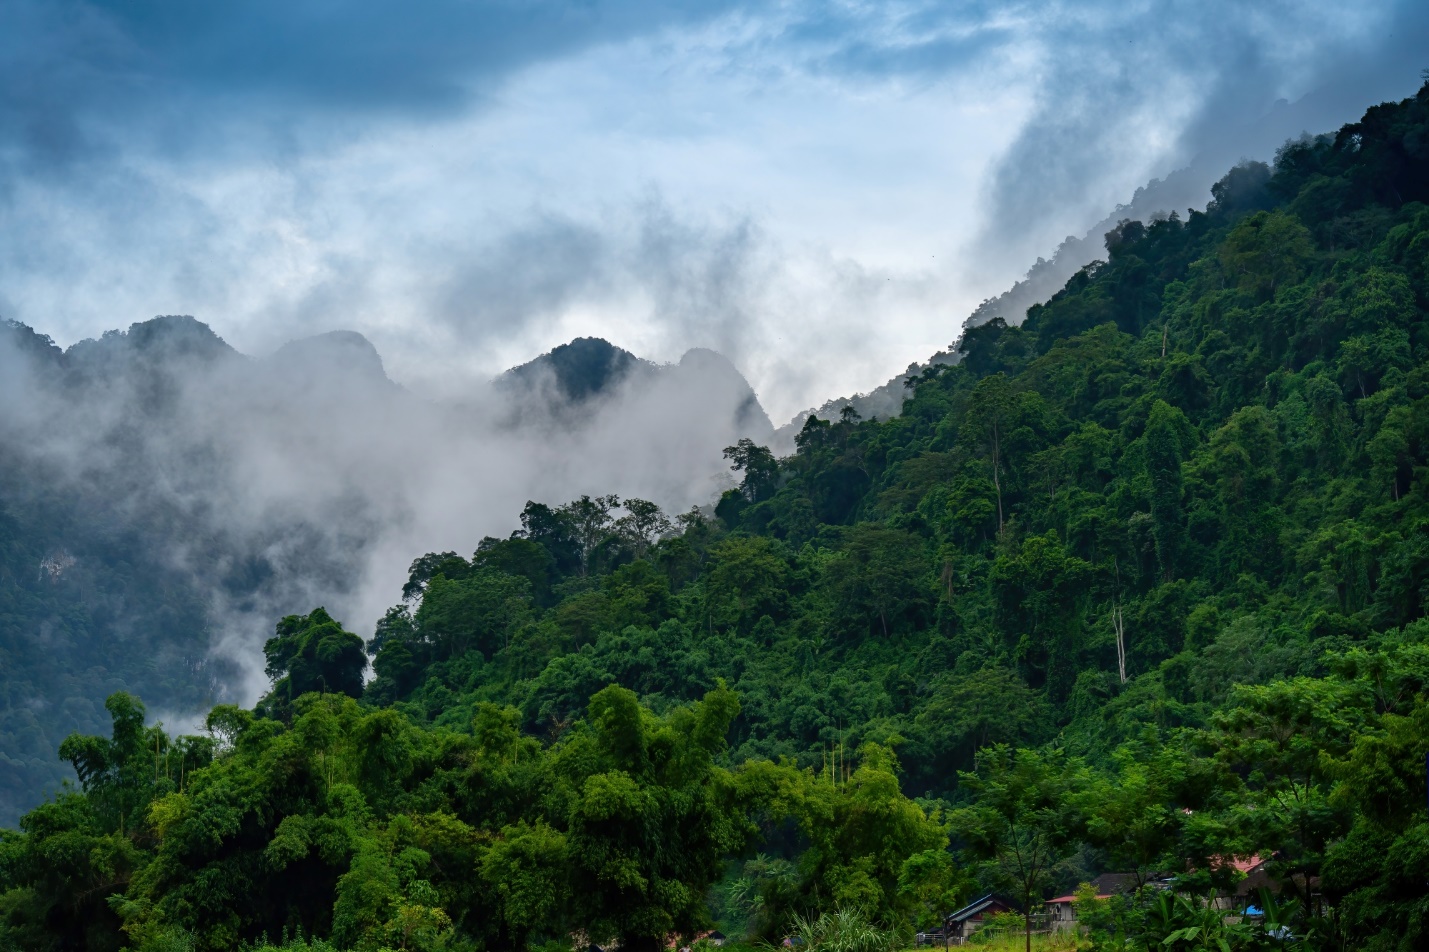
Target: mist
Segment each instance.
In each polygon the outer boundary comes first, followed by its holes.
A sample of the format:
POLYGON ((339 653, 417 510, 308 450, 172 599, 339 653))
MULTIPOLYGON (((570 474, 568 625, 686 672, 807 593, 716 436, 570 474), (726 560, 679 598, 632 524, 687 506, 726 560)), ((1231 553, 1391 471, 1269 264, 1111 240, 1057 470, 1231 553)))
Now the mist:
POLYGON ((762 7, 696 2, 649 10, 627 3, 541 4, 522 14, 498 5, 439 5, 421 16, 374 4, 295 17, 285 5, 259 4, 185 17, 164 5, 54 7, 24 0, 0 13, 0 259, 0 315, 44 328, 65 345, 157 312, 221 316, 224 336, 246 353, 265 354, 293 338, 349 327, 375 343, 395 377, 420 394, 447 394, 578 335, 603 335, 656 360, 673 361, 691 347, 711 347, 737 361, 777 421, 843 393, 867 389, 951 344, 968 314, 1008 289, 1038 259, 1064 259, 1073 270, 1100 254, 1098 225, 1120 204, 1148 214, 1204 204, 1206 187, 1240 157, 1267 160, 1285 138, 1333 129, 1375 101, 1407 95, 1417 86, 1429 17, 1419 3, 1275 4, 1249 16, 1241 4, 785 4, 762 7), (1057 254, 1066 236, 1092 236, 1089 254, 1057 254), (1155 179, 1173 186, 1140 203, 1135 191, 1155 179))
POLYGON ((24 321, 68 350, 0 333, 0 489, 25 565, 13 588, 50 612, 0 663, 37 671, 61 658, 59 696, 17 679, 3 712, 27 766, 55 778, 54 746, 67 728, 102 729, 100 697, 130 683, 105 674, 127 663, 171 721, 222 700, 249 703, 266 688, 260 650, 277 617, 323 605, 360 635, 397 599, 410 561, 428 550, 469 553, 483 536, 511 533, 526 499, 558 504, 585 493, 648 498, 673 513, 711 502, 731 478, 719 451, 740 436, 772 437, 766 420, 741 415, 750 382, 775 421, 893 380, 856 405, 883 418, 902 405, 902 368, 943 359, 965 325, 1000 316, 1014 323, 1103 250, 1101 235, 1116 222, 1204 205, 1212 183, 1240 158, 1268 160, 1286 139, 1329 130, 1419 86, 1429 19, 1423 3, 1275 4, 1248 16, 1242 4, 671 4, 440 4, 420 12, 366 2, 338 11, 263 3, 186 12, 174 5, 17 2, 0 7, 0 318, 24 321), (599 335, 660 364, 575 407, 539 379, 518 394, 488 385, 498 373, 575 337, 599 335), (163 312, 195 314, 233 347, 189 322, 105 333, 163 312), (135 661, 124 654, 158 632, 168 647, 135 661))
POLYGON ((280 617, 322 606, 365 639, 386 608, 400 601, 410 562, 427 551, 472 552, 483 537, 511 534, 528 499, 558 505, 584 494, 648 498, 671 515, 713 502, 733 482, 721 450, 746 435, 766 443, 772 428, 745 380, 730 363, 711 351, 694 351, 672 366, 644 364, 579 403, 568 399, 550 370, 539 363, 516 384, 472 386, 459 399, 425 400, 388 379, 376 350, 360 335, 342 331, 300 340, 258 359, 242 355, 194 318, 160 318, 59 351, 21 326, 0 329, 0 444, 6 463, 0 494, 0 517, 13 518, 20 537, 45 540, 35 577, 11 582, 48 592, 73 580, 63 611, 87 611, 87 635, 51 643, 26 669, 25 649, 46 645, 45 630, 28 631, 6 674, 18 686, 57 651, 73 672, 72 697, 38 691, 36 721, 53 747, 70 730, 103 731, 102 695, 123 687, 140 693, 169 724, 191 728, 213 702, 252 705, 267 689, 262 647, 280 617), (168 578, 169 597, 196 599, 190 619, 164 634, 145 613, 165 606, 103 602, 115 587, 92 576, 97 559, 132 565, 142 576, 168 578), (122 661, 103 663, 85 638, 131 644, 122 661), (142 673, 153 667, 186 670, 177 684, 142 673), (99 556, 105 539, 119 539, 118 550, 99 556))

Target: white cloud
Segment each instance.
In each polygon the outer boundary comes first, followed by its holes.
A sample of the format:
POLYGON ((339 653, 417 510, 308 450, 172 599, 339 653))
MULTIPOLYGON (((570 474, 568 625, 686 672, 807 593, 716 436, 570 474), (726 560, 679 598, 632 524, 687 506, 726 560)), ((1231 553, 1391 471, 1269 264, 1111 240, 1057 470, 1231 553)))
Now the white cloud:
MULTIPOLYGON (((1385 0, 1355 7, 1282 5, 1262 14, 1231 4, 834 5, 787 4, 599 35, 464 79, 452 54, 440 109, 339 106, 309 95, 273 103, 202 83, 160 100, 154 115, 78 113, 82 138, 103 144, 54 174, 27 173, 14 161, 0 249, 8 313, 66 342, 158 313, 195 313, 246 351, 265 352, 296 336, 339 327, 358 329, 377 342, 394 376, 420 388, 459 389, 577 334, 606 336, 651 358, 670 360, 692 345, 717 346, 741 364, 777 420, 832 395, 867 388, 948 343, 973 305, 1003 288, 1068 233, 1079 233, 1145 180, 1183 163, 1218 141, 1256 118, 1276 96, 1298 96, 1364 65, 1377 32, 1399 22, 1399 36, 1419 28, 1412 12, 1385 0), (191 142, 181 135, 186 110, 193 115, 191 142)), ((1363 89, 1413 89, 1417 67, 1391 83, 1385 68, 1357 80, 1363 89)), ((1346 120, 1342 104, 1306 119, 1346 120)))

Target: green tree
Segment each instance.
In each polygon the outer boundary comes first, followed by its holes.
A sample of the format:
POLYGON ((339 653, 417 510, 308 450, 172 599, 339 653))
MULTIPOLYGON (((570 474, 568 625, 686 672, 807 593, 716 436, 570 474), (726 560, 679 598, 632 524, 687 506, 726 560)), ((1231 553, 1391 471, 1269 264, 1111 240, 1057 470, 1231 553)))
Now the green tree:
POLYGON ((670 532, 673 526, 656 503, 636 498, 627 498, 622 504, 628 513, 616 521, 615 528, 630 547, 636 559, 644 559, 648 553, 651 545, 660 537, 670 532))
POLYGON ((991 570, 996 620, 1012 644, 1012 657, 1046 684, 1050 695, 1060 701, 1070 695, 1083 645, 1084 613, 1094 569, 1087 562, 1069 554, 1054 533, 1027 538, 1014 554, 999 556, 991 570))
POLYGON ((951 829, 963 841, 967 855, 985 862, 988 878, 1012 891, 1021 902, 1025 920, 1025 948, 1031 952, 1031 916, 1035 902, 1041 899, 1076 841, 1082 822, 1075 806, 1089 779, 1082 764, 1057 752, 1046 754, 999 745, 979 751, 975 772, 959 773, 960 784, 975 797, 973 803, 950 814, 951 829))
POLYGON ((1163 581, 1170 581, 1179 576, 1186 544, 1186 532, 1182 503, 1183 488, 1181 466, 1194 439, 1190 425, 1181 412, 1158 399, 1153 405, 1145 433, 1146 472, 1151 485, 1150 504, 1157 555, 1163 581))
POLYGON ((1014 424, 1017 399, 1006 376, 1000 373, 978 381, 969 399, 967 413, 959 429, 960 439, 966 441, 988 462, 997 502, 998 537, 1002 537, 1005 521, 1004 493, 1005 449, 1008 434, 1014 424))
POLYGON ((507 646, 516 627, 526 618, 530 605, 530 584, 524 579, 491 569, 480 569, 464 579, 451 581, 439 576, 432 580, 415 616, 416 627, 422 637, 432 645, 440 658, 459 657, 469 651, 476 651, 488 657, 507 646))
POLYGON ((703 700, 659 720, 640 707, 632 691, 612 685, 591 698, 589 742, 574 743, 559 754, 555 767, 558 772, 580 765, 569 802, 566 860, 580 888, 571 896, 576 917, 591 934, 619 936, 623 949, 659 950, 670 933, 691 934, 708 923, 707 892, 723 873, 723 858, 741 848, 753 830, 735 808, 732 777, 713 761, 726 747, 725 735, 740 706, 732 692, 721 686, 707 693, 703 700))
POLYGON ((307 692, 338 693, 356 698, 362 694, 363 675, 367 662, 362 638, 345 630, 321 607, 306 616, 289 615, 277 623, 275 637, 265 642, 266 673, 273 683, 269 697, 281 708, 307 692))
POLYGON ((778 461, 769 449, 758 445, 748 438, 741 438, 737 443, 724 449, 724 457, 731 461, 731 470, 743 474, 741 492, 747 501, 753 503, 760 502, 772 496, 778 482, 779 468, 778 461))
POLYGON ((1218 714, 1203 742, 1229 767, 1245 776, 1246 797, 1229 818, 1250 851, 1273 857, 1271 865, 1307 909, 1312 899, 1311 879, 1318 878, 1326 847, 1345 833, 1347 818, 1330 795, 1337 763, 1349 754, 1354 737, 1364 726, 1370 698, 1362 686, 1329 679, 1299 678, 1262 685, 1236 687, 1226 710, 1218 714))

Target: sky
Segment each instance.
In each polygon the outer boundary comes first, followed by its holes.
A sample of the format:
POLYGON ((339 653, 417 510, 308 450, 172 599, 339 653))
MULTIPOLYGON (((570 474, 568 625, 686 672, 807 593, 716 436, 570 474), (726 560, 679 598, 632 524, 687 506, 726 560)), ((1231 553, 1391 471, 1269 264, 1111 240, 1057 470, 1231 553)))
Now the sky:
POLYGON ((1413 93, 1429 60, 1429 5, 1407 0, 1356 3, 1202 0, 1095 2, 631 2, 624 0, 394 3, 9 0, 0 6, 0 316, 30 324, 63 345, 160 314, 194 314, 244 353, 268 354, 288 340, 336 329, 358 330, 376 344, 392 377, 421 395, 450 396, 576 336, 601 336, 654 361, 673 361, 692 346, 718 349, 744 370, 776 424, 833 396, 868 389, 952 342, 967 314, 1071 235, 1079 235, 1147 182, 1194 162, 1268 158, 1284 135, 1333 129, 1375 102, 1413 93))

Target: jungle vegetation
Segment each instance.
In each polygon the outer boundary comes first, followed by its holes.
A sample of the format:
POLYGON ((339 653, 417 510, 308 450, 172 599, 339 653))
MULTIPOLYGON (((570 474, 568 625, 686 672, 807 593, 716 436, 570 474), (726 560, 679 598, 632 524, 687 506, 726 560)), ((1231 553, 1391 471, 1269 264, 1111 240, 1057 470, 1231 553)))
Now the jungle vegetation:
POLYGON ((1375 107, 1337 133, 1287 143, 1272 165, 1242 164, 1217 184, 1206 209, 1116 227, 1106 253, 1018 325, 999 319, 965 331, 958 362, 910 379, 903 414, 888 421, 810 418, 788 459, 745 440, 726 452, 740 483, 710 512, 669 517, 650 503, 607 496, 526 505, 518 533, 417 559, 400 598, 365 642, 322 609, 281 620, 265 652, 273 688, 256 709, 214 708, 203 736, 171 737, 126 693, 110 697, 111 737, 74 735, 59 749, 80 780, 0 836, 0 946, 28 949, 233 949, 245 942, 321 940, 339 949, 567 949, 577 936, 643 952, 709 928, 776 941, 799 923, 837 914, 906 934, 986 890, 1030 906, 1107 870, 1176 881, 1180 890, 1090 920, 1115 947, 1179 949, 1202 941, 1194 896, 1235 888, 1234 857, 1269 857, 1290 939, 1227 926, 1226 948, 1416 949, 1429 944, 1429 831, 1424 779, 1429 732, 1429 84, 1415 98, 1375 107))

